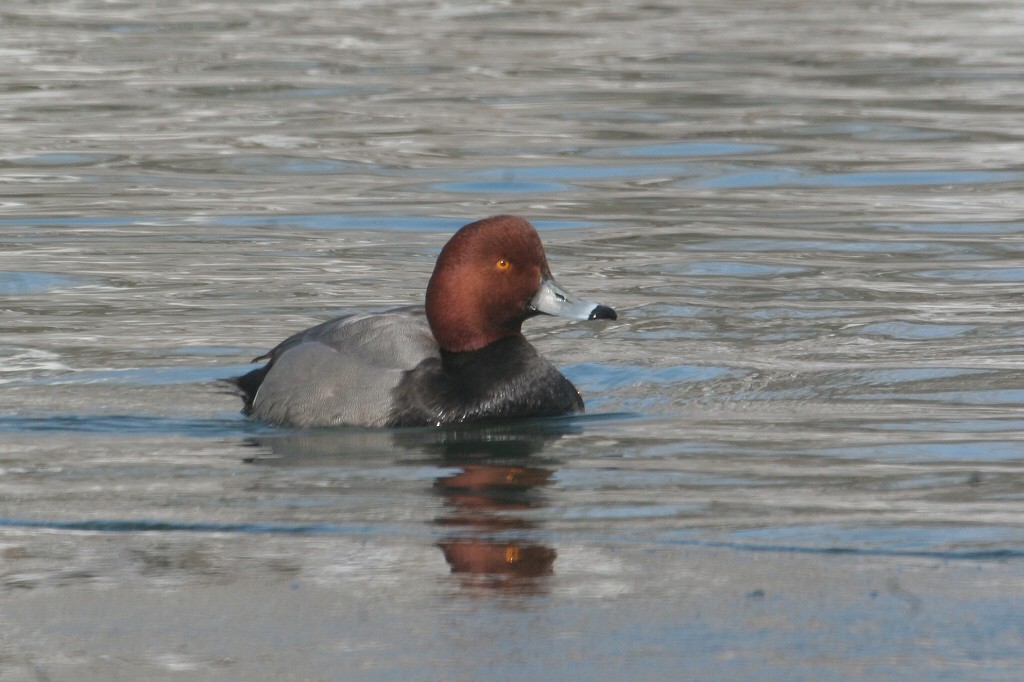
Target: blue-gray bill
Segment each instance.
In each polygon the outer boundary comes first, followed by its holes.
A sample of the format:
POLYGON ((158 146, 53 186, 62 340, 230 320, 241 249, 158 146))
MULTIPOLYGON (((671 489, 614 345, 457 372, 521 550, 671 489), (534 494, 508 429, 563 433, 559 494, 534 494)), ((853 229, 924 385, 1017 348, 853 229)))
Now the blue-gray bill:
POLYGON ((565 290, 553 278, 544 278, 538 291, 530 301, 530 306, 535 312, 581 320, 592 320, 599 319, 616 320, 617 316, 615 310, 610 307, 597 303, 581 300, 565 290))

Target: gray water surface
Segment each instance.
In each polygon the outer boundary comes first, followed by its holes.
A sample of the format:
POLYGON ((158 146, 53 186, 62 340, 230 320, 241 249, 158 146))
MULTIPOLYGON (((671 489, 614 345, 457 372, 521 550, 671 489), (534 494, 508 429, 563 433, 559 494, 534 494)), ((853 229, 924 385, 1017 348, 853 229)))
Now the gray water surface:
POLYGON ((745 680, 1017 680, 1024 660, 1024 312, 1024 35, 1024 7, 1015 2, 364 2, 160 2, 64 0, 4 5, 0 24, 0 680, 745 680), (336 314, 420 301, 438 249, 461 224, 493 213, 522 213, 538 226, 561 284, 620 311, 616 323, 530 320, 527 337, 581 389, 587 416, 448 430, 290 432, 246 421, 220 383, 290 334, 336 314))

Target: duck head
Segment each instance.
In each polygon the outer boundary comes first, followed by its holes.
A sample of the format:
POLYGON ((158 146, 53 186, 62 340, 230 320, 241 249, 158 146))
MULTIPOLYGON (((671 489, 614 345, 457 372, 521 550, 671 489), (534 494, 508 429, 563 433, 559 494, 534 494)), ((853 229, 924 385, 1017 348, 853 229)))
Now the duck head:
POLYGON ((431 330, 442 349, 453 352, 475 351, 505 337, 521 334, 521 324, 530 317, 541 313, 582 320, 599 319, 616 319, 615 311, 607 306, 578 299, 557 284, 550 271, 539 235, 529 222, 518 216, 503 215, 488 218, 466 225, 453 235, 441 251, 426 290, 426 311, 431 330))

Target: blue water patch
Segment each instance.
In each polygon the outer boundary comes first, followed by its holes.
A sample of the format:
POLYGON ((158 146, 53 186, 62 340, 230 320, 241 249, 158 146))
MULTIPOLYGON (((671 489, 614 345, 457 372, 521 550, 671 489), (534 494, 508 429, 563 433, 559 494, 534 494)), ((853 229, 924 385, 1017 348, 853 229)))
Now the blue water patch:
POLYGON ((874 335, 903 340, 921 340, 951 338, 959 337, 977 330, 977 325, 929 324, 897 321, 866 324, 849 332, 859 335, 874 335))
POLYGON ((1009 182, 1017 182, 1024 178, 1024 174, 1015 172, 968 170, 941 170, 939 171, 902 171, 841 173, 813 176, 802 179, 798 184, 810 186, 833 187, 909 186, 929 186, 983 184, 1009 182))
POLYGON ((647 367, 635 365, 611 365, 592 363, 585 363, 561 367, 564 374, 579 387, 586 387, 589 391, 598 392, 640 384, 675 384, 679 383, 708 381, 735 374, 737 370, 721 367, 693 365, 676 365, 660 367, 647 367))
POLYGON ((1024 178, 1024 174, 1013 172, 969 170, 946 170, 942 171, 902 171, 841 173, 820 175, 805 177, 797 184, 809 186, 834 187, 908 186, 932 186, 998 183, 1019 181, 1024 178))
POLYGON ((52 152, 31 156, 19 157, 6 161, 5 165, 37 167, 76 167, 89 166, 112 162, 122 157, 109 154, 95 154, 60 152, 52 152))
POLYGON ((940 462, 1002 462, 1020 460, 1022 456, 1022 444, 1014 441, 995 441, 975 440, 959 442, 929 442, 822 448, 817 452, 822 455, 847 459, 862 459, 874 461, 925 462, 933 465, 940 462))
POLYGON ((807 529, 800 528, 805 533, 804 542, 797 544, 767 541, 761 542, 737 540, 715 540, 698 538, 696 531, 680 531, 664 533, 659 537, 660 541, 669 544, 731 550, 756 553, 778 553, 902 557, 937 559, 941 561, 1000 561, 1024 558, 1024 551, 1018 541, 1008 542, 1001 546, 984 546, 917 548, 898 545, 878 546, 862 546, 813 544, 814 538, 807 529))
POLYGON ((381 525, 357 524, 342 525, 324 523, 306 524, 182 522, 166 520, 128 519, 99 519, 76 521, 46 520, 7 518, 0 517, 0 527, 42 528, 55 530, 103 532, 108 533, 153 532, 232 533, 256 534, 319 535, 358 534, 362 535, 381 534, 381 525))
MULTIPOLYGON (((896 400, 922 402, 933 402, 954 405, 1005 405, 1024 406, 1024 389, 996 389, 990 390, 900 393, 881 393, 848 395, 849 399, 876 402, 880 400, 896 400)), ((1024 454, 1024 446, 1018 448, 1018 454, 1024 454)))
POLYGON ((72 287, 80 284, 80 280, 64 275, 47 272, 25 271, 0 271, 0 295, 20 295, 41 293, 55 289, 72 287))
POLYGON ((679 173, 681 166, 674 164, 640 164, 636 165, 580 165, 497 168, 474 172, 472 176, 497 177, 508 180, 546 180, 567 182, 615 179, 639 179, 660 176, 670 173, 679 173))
POLYGON ((874 544, 898 546, 908 550, 923 550, 965 543, 975 543, 988 544, 1007 540, 1007 535, 1024 540, 1024 531, 975 525, 965 526, 933 526, 902 524, 896 527, 863 525, 820 524, 816 525, 779 526, 768 528, 755 528, 732 531, 729 536, 741 540, 777 540, 789 544, 813 538, 834 546, 864 546, 874 544))
POLYGON ((257 434, 267 432, 269 428, 239 417, 212 418, 208 419, 162 417, 140 414, 29 414, 25 415, 0 416, 0 432, 27 432, 41 434, 68 433, 131 436, 162 434, 196 437, 220 437, 226 435, 257 434))
POLYGON ((850 526, 821 524, 809 526, 780 526, 736 531, 730 534, 731 544, 737 548, 742 548, 778 551, 805 551, 835 553, 931 556, 952 559, 995 559, 1024 556, 1021 544, 1024 540, 1020 530, 1001 527, 937 525, 933 526, 916 525, 882 526, 850 526))

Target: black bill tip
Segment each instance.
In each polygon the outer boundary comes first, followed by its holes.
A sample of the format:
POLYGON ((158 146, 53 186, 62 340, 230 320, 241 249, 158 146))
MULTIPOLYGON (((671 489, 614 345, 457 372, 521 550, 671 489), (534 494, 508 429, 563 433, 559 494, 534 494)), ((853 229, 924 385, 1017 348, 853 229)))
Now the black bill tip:
POLYGON ((617 313, 613 308, 599 304, 593 308, 589 315, 588 319, 591 320, 601 319, 610 320, 617 320, 617 313))

